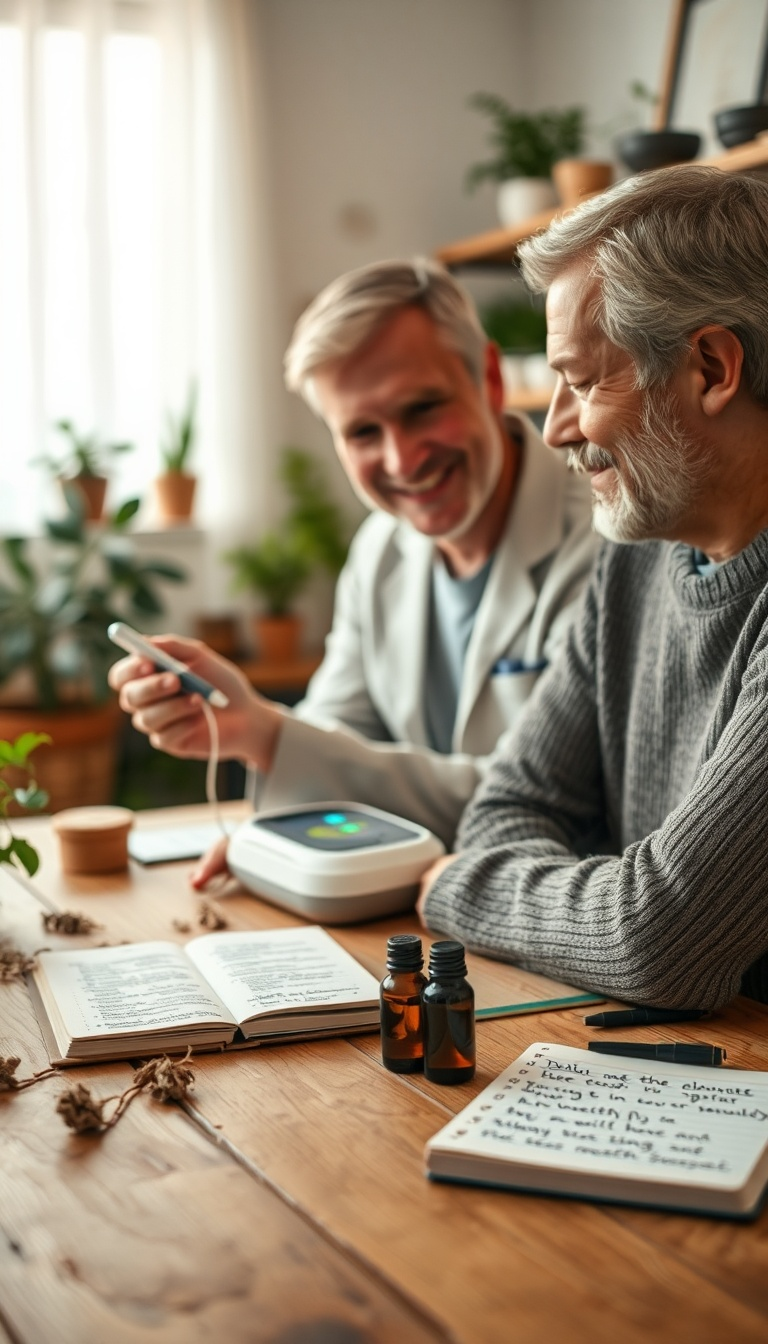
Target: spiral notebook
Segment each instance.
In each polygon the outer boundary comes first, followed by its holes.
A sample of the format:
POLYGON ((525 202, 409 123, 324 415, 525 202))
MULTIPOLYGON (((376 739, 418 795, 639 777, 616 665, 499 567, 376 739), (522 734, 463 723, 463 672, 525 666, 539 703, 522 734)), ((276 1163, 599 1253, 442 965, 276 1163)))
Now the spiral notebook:
POLYGON ((758 1213, 768 1178, 768 1073, 686 1066, 613 1056, 598 1058, 587 1050, 536 1042, 425 1145, 426 1174, 433 1179, 503 1187, 520 1191, 649 1206, 748 1220, 758 1213))

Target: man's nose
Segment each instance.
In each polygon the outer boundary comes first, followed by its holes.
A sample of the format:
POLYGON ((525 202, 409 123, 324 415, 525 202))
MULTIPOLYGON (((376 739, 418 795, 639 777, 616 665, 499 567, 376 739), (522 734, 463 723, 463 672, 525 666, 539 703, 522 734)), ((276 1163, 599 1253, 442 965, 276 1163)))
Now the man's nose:
POLYGON ((560 374, 550 403, 542 433, 546 443, 552 448, 566 448, 582 442, 584 438, 579 426, 579 404, 578 399, 568 386, 560 374))
POLYGON ((401 425, 387 427, 382 440, 382 459, 385 472, 391 479, 406 480, 412 476, 424 454, 423 449, 420 445, 418 435, 410 432, 401 425))

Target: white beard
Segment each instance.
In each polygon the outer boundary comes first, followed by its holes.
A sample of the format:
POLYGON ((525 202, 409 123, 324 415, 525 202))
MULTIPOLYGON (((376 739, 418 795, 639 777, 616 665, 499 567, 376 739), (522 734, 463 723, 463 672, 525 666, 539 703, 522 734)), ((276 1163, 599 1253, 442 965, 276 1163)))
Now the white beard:
POLYGON ((682 428, 674 395, 668 391, 652 392, 644 397, 640 426, 635 433, 617 435, 616 443, 622 465, 606 450, 590 443, 569 451, 568 464, 577 470, 612 467, 615 471, 615 482, 610 493, 593 494, 593 525, 596 531, 609 540, 626 543, 674 535, 675 526, 697 496, 711 458, 710 449, 694 442, 682 428))

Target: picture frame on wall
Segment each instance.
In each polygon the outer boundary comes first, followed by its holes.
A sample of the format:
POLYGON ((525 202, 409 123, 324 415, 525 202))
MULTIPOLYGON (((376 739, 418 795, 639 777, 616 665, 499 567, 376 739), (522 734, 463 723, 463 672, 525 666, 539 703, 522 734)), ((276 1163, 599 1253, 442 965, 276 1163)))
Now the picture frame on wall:
POLYGON ((705 142, 705 151, 717 152, 721 144, 741 143, 768 127, 768 105, 763 119, 757 113, 735 139, 724 138, 714 120, 716 114, 729 109, 759 108, 768 102, 768 0, 676 0, 657 104, 654 129, 660 130, 672 127, 700 132, 705 142))

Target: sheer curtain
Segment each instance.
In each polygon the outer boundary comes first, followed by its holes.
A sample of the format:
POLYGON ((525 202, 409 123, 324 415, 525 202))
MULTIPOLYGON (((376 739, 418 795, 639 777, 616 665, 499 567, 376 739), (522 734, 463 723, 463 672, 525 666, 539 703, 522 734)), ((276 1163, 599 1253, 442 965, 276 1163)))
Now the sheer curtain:
POLYGON ((217 540, 247 526, 264 495, 274 431, 270 410, 279 373, 271 288, 262 83, 256 9, 248 0, 0 0, 0 531, 34 531, 53 494, 34 458, 64 446, 51 427, 62 416, 108 441, 131 439, 137 451, 120 459, 113 499, 135 490, 143 495, 159 467, 159 445, 168 411, 180 411, 193 377, 200 390, 200 437, 195 464, 202 481, 198 518, 217 540))

